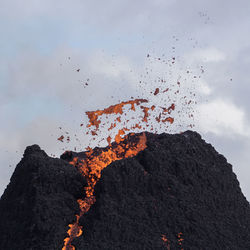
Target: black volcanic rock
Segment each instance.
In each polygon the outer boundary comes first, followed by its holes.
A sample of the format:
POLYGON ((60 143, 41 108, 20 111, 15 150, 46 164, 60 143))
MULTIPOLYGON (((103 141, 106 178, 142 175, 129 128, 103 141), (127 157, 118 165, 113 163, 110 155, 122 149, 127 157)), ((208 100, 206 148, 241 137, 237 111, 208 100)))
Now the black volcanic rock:
MULTIPOLYGON (((121 249, 170 249, 211 250, 215 249, 250 250, 250 205, 243 195, 231 166, 222 155, 218 154, 212 146, 201 139, 200 135, 194 132, 188 131, 182 134, 171 135, 167 134, 156 135, 147 133, 147 148, 135 157, 114 162, 102 171, 102 176, 95 189, 96 202, 80 221, 83 227, 83 235, 73 241, 77 249, 91 250, 102 249, 112 250, 121 249)), ((84 157, 84 153, 67 152, 59 159, 50 158, 37 146, 33 146, 26 149, 24 157, 17 167, 6 190, 0 201, 0 249, 61 249, 67 230, 67 225, 75 221, 74 215, 78 212, 77 199, 83 195, 83 188, 86 184, 84 180, 73 167, 66 162, 71 160, 75 155, 84 157)))
POLYGON ((79 211, 77 199, 82 196, 82 191, 86 183, 84 178, 70 165, 67 162, 60 159, 54 159, 50 157, 36 145, 34 145, 26 148, 23 158, 16 168, 11 178, 11 180, 0 200, 0 250, 35 249, 61 249, 63 245, 63 239, 65 238, 69 222, 74 220, 76 215, 79 211))
POLYGON ((115 162, 103 170, 101 179, 96 186, 95 193, 97 201, 86 216, 82 217, 81 222, 85 229, 82 237, 74 241, 77 249, 115 249, 167 249, 167 244, 162 239, 162 234, 167 238, 171 249, 187 249, 198 250, 225 249, 250 250, 250 206, 242 194, 237 180, 231 166, 224 157, 216 152, 213 147, 202 140, 199 134, 189 131, 179 135, 171 135, 165 134, 159 135, 147 134, 147 148, 135 157, 115 162), (181 247, 178 240, 179 232, 183 239, 181 247))

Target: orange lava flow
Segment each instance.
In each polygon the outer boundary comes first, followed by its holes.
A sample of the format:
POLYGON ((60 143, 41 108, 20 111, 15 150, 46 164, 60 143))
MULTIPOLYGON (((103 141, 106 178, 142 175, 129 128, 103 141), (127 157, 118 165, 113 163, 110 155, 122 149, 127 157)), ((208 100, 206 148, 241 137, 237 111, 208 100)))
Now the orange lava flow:
POLYGON ((64 239, 64 243, 63 250, 74 250, 75 248, 71 243, 75 238, 79 237, 83 233, 82 228, 79 224, 80 218, 89 210, 96 200, 94 194, 94 189, 96 184, 101 177, 101 171, 114 161, 135 156, 141 151, 146 148, 146 136, 144 132, 142 135, 136 137, 132 137, 132 135, 128 135, 123 138, 119 137, 124 134, 124 130, 120 130, 118 135, 116 139, 116 143, 110 144, 107 148, 94 150, 90 149, 86 154, 86 158, 82 159, 76 157, 69 163, 74 166, 75 166, 84 177, 87 181, 87 185, 85 188, 85 198, 77 201, 79 205, 80 211, 79 215, 76 215, 76 221, 72 224, 69 225, 68 236, 64 239))
POLYGON ((139 105, 142 103, 146 103, 149 101, 145 99, 134 99, 136 100, 131 100, 119 103, 119 104, 109 106, 109 107, 102 110, 91 111, 87 111, 86 114, 87 115, 89 120, 89 124, 88 127, 95 126, 97 130, 98 129, 101 122, 101 121, 97 119, 104 114, 123 114, 123 107, 126 105, 130 104, 131 106, 131 110, 135 111, 135 104, 138 105, 139 105))

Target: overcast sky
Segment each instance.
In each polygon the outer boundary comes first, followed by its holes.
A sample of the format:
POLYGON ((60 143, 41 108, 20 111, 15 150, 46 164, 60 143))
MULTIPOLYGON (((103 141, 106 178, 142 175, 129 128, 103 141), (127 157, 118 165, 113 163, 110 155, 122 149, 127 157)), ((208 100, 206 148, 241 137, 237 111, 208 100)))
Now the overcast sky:
MULTIPOLYGON (((25 147, 34 143, 38 144, 49 154, 59 155, 66 149, 72 149, 76 146, 79 151, 88 144, 88 138, 81 136, 80 123, 85 119, 84 112, 108 106, 122 100, 128 100, 131 96, 147 98, 148 90, 156 88, 155 79, 164 77, 168 85, 180 79, 183 96, 191 90, 195 92, 197 104, 193 105, 195 129, 222 154, 227 158, 237 176, 244 194, 250 201, 250 101, 249 97, 250 91, 250 0, 191 0, 187 1, 169 0, 98 1, 94 0, 51 1, 45 0, 0 0, 0 118, 0 195, 3 192, 16 165, 20 161, 25 147), (72 134, 76 134, 80 141, 74 140, 65 145, 55 139, 66 131, 72 134), (171 66, 162 64, 163 59, 168 60, 173 57, 177 58, 175 64, 171 66), (144 89, 139 85, 140 80, 146 82, 144 89), (160 62, 154 58, 161 58, 160 62)), ((185 115, 176 117, 176 124, 182 125, 181 129, 187 129, 190 122, 185 115)), ((179 132, 180 126, 175 126, 164 132, 179 132)), ((177 97, 175 106, 183 108, 183 104, 177 97)))

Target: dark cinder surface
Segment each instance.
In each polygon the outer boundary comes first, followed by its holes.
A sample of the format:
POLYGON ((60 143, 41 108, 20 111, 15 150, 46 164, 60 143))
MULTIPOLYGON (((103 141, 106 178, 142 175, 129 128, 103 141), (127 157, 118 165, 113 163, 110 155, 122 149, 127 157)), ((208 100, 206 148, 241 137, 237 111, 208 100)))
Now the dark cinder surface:
POLYGON ((161 238, 164 233, 170 242, 170 249, 210 250, 214 249, 223 250, 227 249, 242 250, 250 250, 250 209, 249 204, 241 192, 238 182, 231 166, 222 155, 218 154, 211 145, 205 143, 197 133, 189 131, 182 134, 174 135, 163 134, 159 135, 147 134, 148 142, 148 147, 136 157, 115 162, 102 171, 102 177, 96 187, 97 202, 81 221, 85 229, 83 236, 76 240, 77 249, 104 249, 109 250, 114 249, 167 249, 161 238), (177 235, 181 232, 184 240, 181 247, 178 243, 177 235))
POLYGON ((82 176, 71 166, 65 161, 49 157, 36 144, 26 148, 23 158, 16 168, 10 182, 0 200, 0 250, 53 249, 61 249, 63 245, 63 240, 66 236, 66 233, 68 229, 67 225, 71 222, 75 220, 75 216, 78 212, 79 208, 76 200, 82 195, 82 191, 86 183, 82 176))
MULTIPOLYGON (((211 250, 215 249, 250 250, 250 205, 243 195, 231 166, 222 155, 218 154, 212 146, 204 142, 198 133, 188 131, 182 134, 171 135, 167 134, 156 135, 147 133, 147 148, 135 157, 115 162, 102 171, 102 177, 96 186, 95 193, 97 200, 90 210, 80 221, 83 227, 83 234, 73 242, 77 249, 90 250, 104 249, 108 250, 123 249, 168 249, 161 238, 164 233, 169 242, 170 249, 211 250), (178 233, 182 233, 182 247, 178 243, 178 233)), ((67 163, 75 154, 68 154, 63 160, 50 158, 36 146, 26 148, 24 157, 17 167, 5 192, 0 201, 0 249, 61 249, 66 233, 68 224, 74 222, 74 216, 78 210, 76 199, 82 195, 85 182, 75 169, 67 163)))

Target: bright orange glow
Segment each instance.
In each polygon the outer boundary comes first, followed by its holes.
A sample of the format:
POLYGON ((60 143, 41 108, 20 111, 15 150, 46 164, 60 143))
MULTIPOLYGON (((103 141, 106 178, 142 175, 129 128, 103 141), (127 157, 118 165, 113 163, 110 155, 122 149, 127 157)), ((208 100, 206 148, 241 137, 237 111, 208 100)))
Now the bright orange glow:
POLYGON ((101 121, 97 119, 104 114, 123 114, 123 107, 126 105, 130 104, 131 106, 131 110, 135 111, 135 104, 138 105, 142 103, 146 103, 149 101, 145 99, 134 99, 136 100, 131 100, 119 103, 119 104, 109 106, 109 107, 102 110, 90 111, 86 112, 87 115, 89 120, 89 124, 88 127, 95 126, 97 130, 98 129, 101 122, 101 121))
POLYGON ((125 134, 125 133, 124 129, 121 129, 121 131, 120 129, 115 137, 115 142, 117 143, 119 143, 124 140, 123 139, 121 136, 125 134))
POLYGON ((108 136, 106 140, 107 140, 109 146, 111 143, 111 136, 108 136))
POLYGON ((182 246, 182 242, 185 240, 182 238, 182 233, 180 233, 182 232, 178 233, 177 237, 178 235, 178 243, 181 247, 182 246))
POLYGON ((162 235, 162 239, 164 242, 168 242, 168 238, 167 240, 166 235, 162 235))
POLYGON ((165 118, 167 119, 162 120, 162 122, 168 122, 172 124, 174 122, 174 118, 170 117, 165 118))
POLYGON ((64 245, 63 250, 73 250, 76 248, 71 244, 73 239, 79 237, 82 233, 82 228, 79 224, 79 219, 89 210, 96 200, 94 194, 94 189, 96 184, 101 177, 102 170, 115 161, 135 156, 141 151, 146 148, 146 135, 143 133, 142 135, 133 138, 131 134, 122 138, 120 136, 125 134, 124 130, 120 130, 116 138, 116 143, 110 145, 106 148, 102 150, 97 150, 97 153, 90 149, 86 154, 86 159, 80 159, 76 157, 69 163, 74 166, 75 166, 86 179, 87 181, 87 185, 85 188, 85 198, 77 201, 79 205, 80 211, 79 215, 76 216, 76 220, 73 224, 69 224, 68 237, 64 239, 64 245))

